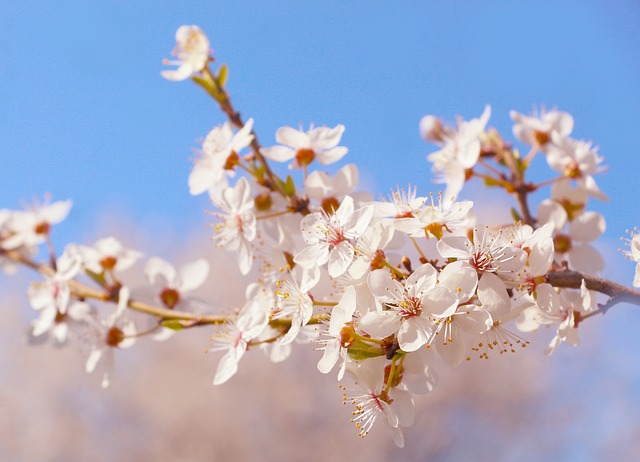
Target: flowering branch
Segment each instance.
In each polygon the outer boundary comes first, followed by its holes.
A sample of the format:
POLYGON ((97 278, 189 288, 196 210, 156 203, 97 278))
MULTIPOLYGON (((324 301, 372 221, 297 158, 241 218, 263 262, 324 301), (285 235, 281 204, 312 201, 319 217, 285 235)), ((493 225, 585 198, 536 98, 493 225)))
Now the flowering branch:
MULTIPOLYGON (((508 329, 530 332, 545 324, 557 330, 546 351, 549 355, 562 343, 577 345, 580 323, 622 301, 640 306, 640 292, 594 275, 604 268, 604 259, 591 244, 605 231, 605 217, 587 209, 588 198, 607 199, 592 176, 600 172, 602 159, 590 142, 570 138, 574 118, 556 110, 529 117, 512 111, 514 137, 531 148, 525 158, 493 128, 487 128, 492 109, 487 105, 480 117, 449 126, 434 116, 425 116, 420 123, 421 135, 439 148, 428 156, 438 181, 447 184, 444 196, 418 195, 416 186, 392 191, 388 199, 372 200, 370 194, 357 194, 358 168, 347 163, 333 175, 313 167, 338 162, 349 150, 340 144, 345 127, 278 128, 275 146, 261 147, 251 119, 244 122, 225 89, 227 66, 214 70, 209 40, 197 26, 181 26, 176 33, 175 69, 161 72, 167 80, 193 80, 214 98, 229 121, 209 131, 187 181, 191 195, 207 193, 215 207, 214 245, 236 254, 240 273, 255 280, 247 285, 244 303, 229 315, 202 313, 202 303, 189 294, 209 279, 209 262, 202 258, 178 267, 156 256, 148 259, 143 269, 149 285, 132 300, 129 285, 118 273, 132 267, 143 255, 109 236, 89 246, 69 244, 58 257, 50 238, 51 227, 67 218, 71 201, 37 204, 24 211, 0 210, 0 267, 10 273, 17 263, 34 269, 45 278, 29 285, 28 297, 38 316, 31 329, 34 337, 51 334, 57 343, 65 343, 68 334, 80 335, 89 330, 92 346, 85 368, 91 373, 104 357, 129 346, 140 336, 163 340, 186 327, 214 325, 210 351, 223 351, 212 383, 221 384, 233 377, 247 348, 264 350, 274 362, 287 358, 294 343, 314 343, 323 354, 316 367, 322 374, 338 368, 338 381, 348 376, 359 390, 349 400, 356 408, 352 416, 361 437, 367 434, 377 418, 384 421, 397 445, 405 444, 401 430, 414 422, 413 395, 430 391, 436 383, 429 347, 447 364, 455 367, 467 359, 505 353, 529 343, 508 329), (477 223, 472 201, 457 201, 466 182, 476 178, 516 199, 518 211, 512 208, 513 222, 501 225, 477 223), (528 170, 542 155, 553 172, 553 179, 535 184, 524 181, 528 170), (152 316, 157 324, 138 333, 131 312, 152 316), (286 181, 275 175, 270 162, 290 162, 286 181), (533 209, 530 194, 548 186, 550 195, 533 209), (50 264, 38 264, 32 259, 42 244, 47 247, 50 264), (105 316, 94 307, 95 301, 117 304, 115 311, 105 316), (99 288, 90 287, 75 278, 86 273, 99 288), (605 304, 596 304, 596 291, 611 297, 605 304)), ((640 232, 634 231, 625 255, 637 264, 633 286, 640 287, 640 232)), ((107 359, 102 385, 110 382, 107 359)))

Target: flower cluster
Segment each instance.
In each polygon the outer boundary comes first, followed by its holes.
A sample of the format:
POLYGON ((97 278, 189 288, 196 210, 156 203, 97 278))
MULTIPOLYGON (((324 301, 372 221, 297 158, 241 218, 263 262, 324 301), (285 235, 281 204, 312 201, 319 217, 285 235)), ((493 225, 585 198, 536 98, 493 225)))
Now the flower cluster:
MULTIPOLYGON (((245 352, 252 347, 262 348, 272 361, 286 360, 294 343, 312 344, 323 353, 316 366, 322 374, 336 370, 346 401, 355 407, 352 420, 364 437, 378 420, 384 422, 397 446, 405 444, 402 430, 414 421, 414 395, 430 392, 437 382, 436 367, 497 356, 526 346, 529 342, 514 331, 531 332, 545 325, 556 330, 547 350, 550 355, 562 342, 577 345, 579 323, 601 311, 597 290, 615 299, 615 290, 603 291, 596 274, 604 268, 604 259, 591 243, 606 230, 603 216, 586 208, 588 198, 607 199, 594 181, 603 161, 591 143, 570 138, 574 120, 567 112, 551 111, 530 117, 512 111, 514 137, 529 149, 525 156, 488 124, 492 109, 487 105, 481 117, 449 126, 431 114, 420 121, 421 136, 439 147, 427 157, 439 182, 446 183, 445 195, 419 194, 416 187, 399 188, 377 201, 369 194, 358 191, 358 167, 347 163, 333 175, 316 168, 340 161, 349 150, 341 144, 344 125, 311 127, 308 131, 285 126, 275 132, 276 146, 262 147, 253 129, 253 118, 243 122, 224 89, 226 70, 213 73, 208 39, 197 26, 182 26, 176 34, 177 69, 161 73, 169 81, 191 78, 213 96, 230 119, 207 133, 187 181, 191 195, 208 194, 214 206, 213 241, 217 247, 237 254, 238 269, 249 281, 242 306, 230 315, 215 315, 207 304, 189 294, 207 281, 210 265, 202 258, 178 268, 158 257, 148 259, 143 269, 149 284, 143 288, 126 283, 125 275, 143 256, 109 236, 90 246, 69 244, 58 257, 50 238, 51 227, 68 216, 71 201, 37 204, 24 211, 0 210, 0 266, 9 273, 22 263, 39 270, 45 279, 31 284, 27 295, 38 314, 30 332, 34 340, 50 335, 62 345, 72 331, 89 346, 86 372, 103 367, 103 386, 108 386, 114 350, 131 346, 137 338, 150 334, 159 341, 180 330, 206 324, 217 325, 209 351, 223 351, 212 383, 223 384, 234 375, 245 352), (465 182, 480 178, 487 187, 500 188, 516 201, 512 222, 496 224, 478 221, 472 201, 457 200, 465 182), (525 178, 538 152, 555 173, 551 180, 536 184, 525 178), (155 322, 140 332, 129 315, 135 312, 149 314, 155 322), (548 190, 548 197, 539 203, 535 217, 531 209, 530 193, 548 190), (40 244, 48 246, 49 264, 34 263, 40 244), (104 304, 117 307, 106 314, 104 304)), ((634 286, 640 286, 640 233, 633 232, 625 255, 637 264, 634 286)), ((640 298, 640 293, 628 289, 624 295, 640 298)))

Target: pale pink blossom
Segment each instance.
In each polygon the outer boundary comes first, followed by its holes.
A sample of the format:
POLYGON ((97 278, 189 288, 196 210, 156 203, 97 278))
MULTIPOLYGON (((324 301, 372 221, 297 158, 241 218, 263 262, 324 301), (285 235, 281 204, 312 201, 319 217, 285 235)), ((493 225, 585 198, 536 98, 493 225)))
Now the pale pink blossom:
POLYGON ((177 81, 185 80, 202 71, 205 67, 209 59, 210 53, 210 44, 208 39, 199 27, 194 25, 182 25, 177 30, 175 35, 176 41, 176 46, 172 53, 176 58, 176 60, 164 60, 162 64, 169 65, 175 65, 179 67, 174 70, 165 70, 161 71, 161 75, 168 80, 177 81))
POLYGON ((130 268, 142 257, 142 253, 137 251, 125 248, 120 241, 113 237, 107 237, 96 241, 92 246, 77 246, 77 252, 81 255, 84 268, 94 273, 99 274, 105 271, 110 271, 119 272, 130 268))
POLYGON ((235 320, 227 322, 221 330, 213 336, 212 340, 213 344, 209 351, 226 351, 225 355, 220 359, 213 382, 214 386, 227 382, 237 371, 239 362, 247 348, 249 342, 258 336, 268 324, 268 318, 266 312, 260 303, 261 298, 257 297, 249 300, 242 309, 235 320))
POLYGON ((91 349, 86 362, 86 373, 93 373, 100 364, 102 372, 102 380, 101 384, 103 388, 107 388, 110 384, 110 377, 112 374, 114 362, 114 351, 117 349, 123 349, 131 347, 135 343, 137 331, 133 322, 123 317, 129 301, 130 290, 126 287, 121 287, 119 294, 119 301, 115 312, 110 315, 105 319, 97 320, 93 320, 86 337, 90 343, 91 349))
POLYGON ((318 341, 323 351, 323 355, 316 366, 321 373, 327 374, 334 367, 339 358, 342 358, 342 363, 339 370, 338 376, 338 380, 342 380, 346 366, 347 360, 347 349, 349 340, 344 338, 343 334, 345 327, 348 331, 353 328, 353 318, 356 308, 356 290, 353 286, 347 288, 337 305, 333 307, 328 327, 322 339, 318 341))
POLYGON ((385 338, 396 333, 401 350, 408 352, 415 351, 431 342, 436 330, 435 320, 453 315, 456 309, 458 301, 455 294, 446 287, 438 286, 438 271, 429 263, 419 266, 406 280, 401 282, 391 277, 390 273, 385 269, 373 271, 369 276, 368 281, 370 289, 376 299, 380 310, 371 311, 363 316, 360 321, 361 329, 376 338, 385 338))
POLYGON ((293 161, 289 164, 289 169, 305 168, 317 158, 320 163, 325 165, 333 163, 339 160, 348 152, 348 148, 338 145, 345 129, 344 125, 338 125, 333 128, 324 127, 312 127, 306 132, 288 127, 280 127, 276 133, 276 141, 282 145, 264 148, 260 152, 268 159, 279 162, 293 161))
POLYGON ((214 226, 215 233, 213 239, 218 247, 231 251, 237 251, 240 270, 242 274, 247 274, 251 268, 253 261, 253 253, 249 244, 256 238, 257 232, 256 218, 253 211, 254 203, 248 181, 243 176, 234 187, 226 188, 223 192, 221 198, 213 202, 222 210, 222 213, 214 213, 221 221, 214 226))
POLYGON ((282 281, 281 280, 275 293, 276 297, 276 305, 274 311, 271 315, 271 319, 277 319, 285 317, 291 317, 291 326, 281 340, 281 344, 287 344, 292 342, 298 334, 301 328, 309 322, 313 313, 313 300, 310 294, 310 290, 315 287, 320 279, 320 270, 317 268, 312 268, 300 270, 295 268, 287 273, 282 281))
POLYGON ((7 229, 10 231, 7 237, 1 241, 2 248, 11 250, 23 246, 27 247, 39 245, 47 239, 49 235, 51 226, 62 222, 68 215, 72 205, 72 201, 67 200, 50 203, 47 201, 41 204, 36 202, 27 209, 23 211, 13 211, 5 222, 5 234, 7 229))
POLYGON ((57 313, 64 314, 69 303, 71 291, 68 283, 80 272, 82 260, 80 256, 71 250, 71 247, 67 247, 61 256, 56 260, 55 269, 53 273, 46 275, 44 281, 34 282, 29 286, 28 295, 32 307, 37 310, 47 310, 51 313, 57 313))
POLYGON ((337 210, 330 215, 323 211, 310 214, 304 217, 301 223, 301 230, 307 246, 295 256, 294 261, 305 268, 320 267, 327 263, 330 276, 335 278, 345 273, 353 261, 355 256, 354 241, 364 233, 371 220, 373 213, 373 206, 367 205, 355 210, 353 200, 350 196, 346 196, 337 210))
POLYGON ((411 393, 393 386, 387 393, 385 387, 384 358, 373 358, 368 360, 356 363, 350 363, 347 369, 356 384, 354 388, 342 388, 346 391, 344 399, 355 406, 352 420, 359 432, 359 436, 364 437, 368 434, 378 418, 382 418, 390 431, 395 444, 399 447, 404 447, 404 438, 401 427, 408 427, 413 424, 415 417, 415 407, 411 393))
POLYGON ((252 131, 253 119, 249 119, 242 129, 234 133, 230 123, 226 122, 222 125, 215 127, 207 134, 198 158, 196 159, 188 180, 191 195, 198 195, 206 191, 213 200, 218 199, 229 184, 226 176, 235 174, 235 166, 240 160, 240 152, 251 144, 254 138, 252 131))
POLYGON ((547 111, 542 109, 539 115, 530 116, 526 116, 515 111, 510 112, 511 119, 514 121, 513 130, 514 136, 524 143, 533 146, 538 146, 543 152, 547 152, 552 145, 554 136, 558 139, 567 137, 573 129, 574 122, 572 116, 568 113, 555 110, 547 111))
POLYGON ((459 122, 457 129, 451 129, 446 131, 441 143, 441 149, 428 155, 427 160, 433 163, 432 170, 437 174, 435 182, 446 183, 447 187, 444 195, 445 201, 451 201, 458 196, 466 180, 466 171, 474 167, 479 158, 482 145, 481 136, 484 132, 491 113, 491 109, 488 104, 480 118, 459 122))

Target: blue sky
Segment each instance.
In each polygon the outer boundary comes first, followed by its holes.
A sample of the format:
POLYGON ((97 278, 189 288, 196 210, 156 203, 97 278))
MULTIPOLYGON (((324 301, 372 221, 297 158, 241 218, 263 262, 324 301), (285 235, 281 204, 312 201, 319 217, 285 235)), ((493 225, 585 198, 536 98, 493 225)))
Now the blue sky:
MULTIPOLYGON (((255 127, 264 145, 274 144, 274 131, 282 125, 347 125, 343 143, 351 149, 345 161, 358 163, 365 181, 378 195, 397 185, 416 184, 421 192, 436 191, 424 156, 435 148, 420 140, 417 123, 424 114, 435 114, 451 121, 458 114, 466 118, 478 116, 487 102, 493 106, 490 124, 510 139, 509 109, 527 113, 541 104, 570 112, 575 118, 574 136, 594 140, 610 169, 596 180, 610 197, 610 203, 591 202, 589 206, 605 215, 608 229, 600 245, 615 250, 625 229, 640 225, 640 208, 637 204, 639 159, 636 137, 640 123, 640 5, 633 0, 610 1, 537 1, 525 6, 505 1, 304 2, 232 1, 188 2, 67 2, 0 2, 0 173, 0 208, 19 207, 19 201, 50 192, 55 199, 74 199, 74 208, 68 222, 55 231, 58 242, 87 242, 102 236, 96 226, 105 214, 121 216, 148 229, 159 227, 178 236, 199 230, 205 234, 207 199, 189 196, 187 185, 192 150, 213 126, 225 121, 214 104, 191 82, 174 83, 163 80, 159 73, 174 44, 174 31, 182 24, 197 24, 209 35, 217 60, 230 65, 229 90, 242 115, 255 118, 255 127)), ((604 321, 606 329, 623 332, 611 351, 626 350, 631 332, 623 326, 640 320, 634 310, 622 308, 604 321)), ((607 275, 627 285, 631 283, 633 267, 616 254, 607 268, 607 275)), ((640 374, 636 364, 631 374, 637 387, 640 374)), ((540 157, 538 165, 542 176, 549 171, 540 157)), ((486 196, 466 196, 479 202, 486 196)))

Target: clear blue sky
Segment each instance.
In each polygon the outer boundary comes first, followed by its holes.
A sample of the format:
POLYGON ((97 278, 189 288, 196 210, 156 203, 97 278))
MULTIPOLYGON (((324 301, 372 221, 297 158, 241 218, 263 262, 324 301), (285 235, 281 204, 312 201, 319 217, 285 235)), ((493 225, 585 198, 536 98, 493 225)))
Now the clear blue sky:
MULTIPOLYGON (((525 7, 506 1, 317 1, 107 2, 32 1, 0 2, 0 208, 19 206, 19 201, 50 191, 55 199, 74 199, 74 207, 68 223, 55 232, 61 242, 99 237, 93 227, 105 210, 120 213, 145 227, 164 225, 179 234, 204 228, 207 199, 189 197, 187 185, 191 151, 213 126, 224 121, 214 104, 191 82, 172 83, 161 79, 162 61, 174 47, 174 31, 182 24, 198 24, 208 34, 218 60, 230 66, 229 88, 234 102, 246 118, 252 116, 263 144, 273 144, 275 130, 282 125, 346 124, 343 144, 351 149, 345 161, 358 163, 375 193, 386 193, 394 185, 418 184, 421 192, 435 191, 424 155, 434 149, 419 138, 418 119, 430 112, 452 121, 457 113, 467 118, 479 115, 487 102, 494 108, 490 124, 510 136, 509 109, 527 113, 536 105, 554 106, 574 114, 576 137, 594 139, 610 170, 597 181, 612 200, 608 204, 591 201, 591 206, 606 216, 608 228, 602 245, 616 249, 625 229, 640 225, 639 187, 640 157, 636 138, 640 125, 640 4, 632 0, 608 1, 535 1, 525 7)), ((606 273, 628 286, 632 279, 632 265, 615 256, 606 273)), ((632 309, 622 310, 603 322, 613 331, 640 320, 632 309)), ((611 340, 618 351, 629 347, 631 332, 622 328, 622 339, 611 340)), ((638 366, 635 362, 633 377, 638 387, 638 366)))

